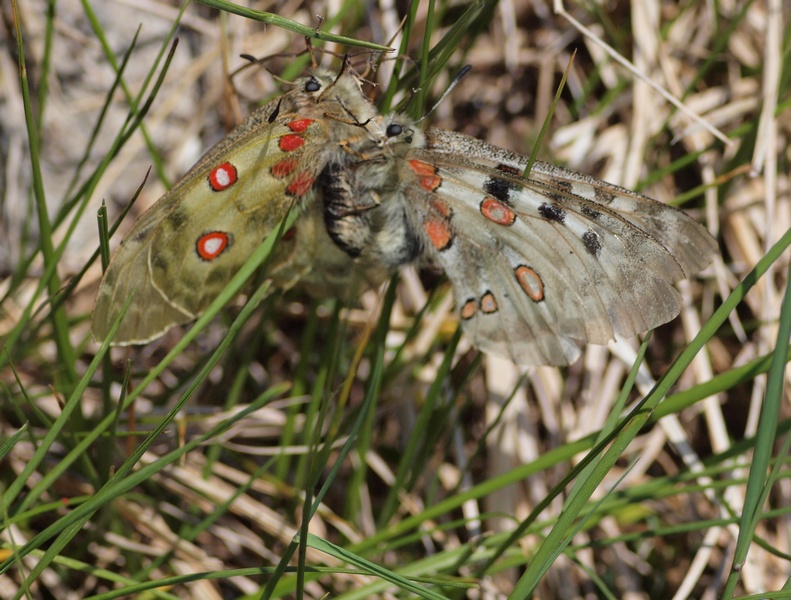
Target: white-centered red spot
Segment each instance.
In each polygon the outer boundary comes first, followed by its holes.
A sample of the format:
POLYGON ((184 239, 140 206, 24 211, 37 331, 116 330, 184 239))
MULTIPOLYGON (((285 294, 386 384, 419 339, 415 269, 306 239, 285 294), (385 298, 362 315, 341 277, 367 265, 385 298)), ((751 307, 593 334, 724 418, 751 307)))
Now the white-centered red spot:
POLYGON ((480 303, 481 311, 486 314, 491 314, 497 312, 498 308, 497 302, 493 294, 488 290, 481 298, 480 303))
POLYGON ((305 131, 315 120, 308 118, 303 119, 299 119, 288 123, 287 126, 293 131, 297 133, 301 133, 305 131))
POLYGON ((228 233, 216 231, 202 234, 198 239, 196 243, 196 250, 201 259, 207 261, 211 261, 217 258, 230 244, 231 239, 228 233))
POLYGON ((525 292, 533 301, 538 302, 544 300, 544 289, 543 282, 539 275, 534 270, 527 266, 521 265, 515 269, 515 273, 518 283, 525 292))
POLYGON ((500 225, 510 226, 515 222, 516 216, 514 212, 504 204, 490 197, 486 197, 481 203, 480 208, 481 213, 489 220, 500 225))
POLYGON ((280 137, 279 142, 279 148, 285 152, 290 152, 296 150, 305 144, 305 140, 301 136, 294 134, 287 134, 280 137))
POLYGON ((230 163, 226 162, 214 168, 209 174, 208 179, 211 189, 215 191, 221 191, 226 189, 235 183, 236 183, 238 177, 236 168, 230 163))
POLYGON ((420 184, 426 191, 435 191, 441 184, 441 178, 437 173, 437 169, 432 165, 416 159, 412 159, 408 161, 410 167, 420 178, 420 184))

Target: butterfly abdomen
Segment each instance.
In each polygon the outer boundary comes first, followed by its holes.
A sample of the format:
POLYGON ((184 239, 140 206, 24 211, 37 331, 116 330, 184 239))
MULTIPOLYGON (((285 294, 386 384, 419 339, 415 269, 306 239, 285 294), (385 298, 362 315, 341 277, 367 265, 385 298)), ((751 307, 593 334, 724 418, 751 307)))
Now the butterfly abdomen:
POLYGON ((404 205, 405 199, 396 193, 388 195, 388 202, 383 202, 376 176, 371 176, 370 164, 362 163, 344 165, 336 163, 327 166, 319 177, 318 184, 324 199, 324 220, 329 237, 352 258, 375 262, 393 268, 415 261, 422 253, 420 237, 414 233, 414 225, 409 219, 409 213, 404 205))
POLYGON ((355 206, 348 180, 341 164, 337 163, 332 163, 323 170, 318 179, 318 186, 323 197, 324 207, 324 222, 327 232, 334 243, 352 258, 359 257, 363 249, 368 245, 370 236, 369 219, 365 213, 373 207, 359 207, 355 206))

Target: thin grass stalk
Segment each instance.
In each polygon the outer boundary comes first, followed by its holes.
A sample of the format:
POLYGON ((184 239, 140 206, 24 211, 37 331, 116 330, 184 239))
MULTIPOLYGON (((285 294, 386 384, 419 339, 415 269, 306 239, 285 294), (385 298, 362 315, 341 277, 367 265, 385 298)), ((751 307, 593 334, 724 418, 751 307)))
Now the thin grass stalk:
MULTIPOLYGON (((17 44, 20 83, 28 140, 32 178, 33 194, 36 205, 43 260, 48 272, 42 279, 42 286, 45 284, 50 296, 56 296, 60 287, 60 281, 56 271, 59 256, 56 256, 52 239, 52 230, 42 178, 39 146, 40 140, 36 123, 40 117, 35 116, 31 98, 24 51, 24 39, 16 0, 12 0, 12 8, 17 44)), ((53 331, 53 336, 58 352, 58 362, 63 371, 57 374, 68 388, 77 378, 75 366, 75 357, 69 337, 68 321, 65 312, 62 308, 50 314, 53 331)), ((82 415, 79 410, 74 413, 75 424, 82 424, 82 415)))
POLYGON ((294 32, 308 38, 332 42, 347 46, 364 48, 384 52, 390 51, 388 47, 357 39, 325 32, 315 27, 306 26, 276 14, 253 10, 224 0, 197 0, 200 3, 218 10, 238 15, 294 32))
MULTIPOLYGON (((365 422, 367 411, 372 410, 375 396, 372 391, 377 390, 383 372, 384 348, 378 343, 368 384, 369 393, 363 401, 362 408, 349 434, 346 442, 340 451, 331 470, 326 476, 325 483, 316 495, 308 512, 303 514, 303 522, 308 521, 315 513, 324 498, 349 452, 353 449, 358 432, 365 422)), ((266 600, 272 597, 284 574, 287 566, 299 544, 299 539, 294 539, 286 548, 280 561, 276 567, 271 578, 267 583, 260 596, 261 600, 266 600)))
MULTIPOLYGON (((777 424, 781 412, 785 382, 786 357, 788 353, 791 336, 791 285, 786 285, 777 335, 777 342, 768 375, 768 381, 758 429, 758 433, 750 469, 739 532, 733 559, 733 568, 726 583, 723 598, 733 597, 741 568, 751 547, 757 526, 761 519, 763 508, 777 478, 780 461, 776 461, 775 468, 769 472, 773 454, 773 450, 777 436, 777 424)), ((787 436, 777 456, 787 456, 791 441, 787 436)), ((791 266, 786 274, 791 277, 791 266)))

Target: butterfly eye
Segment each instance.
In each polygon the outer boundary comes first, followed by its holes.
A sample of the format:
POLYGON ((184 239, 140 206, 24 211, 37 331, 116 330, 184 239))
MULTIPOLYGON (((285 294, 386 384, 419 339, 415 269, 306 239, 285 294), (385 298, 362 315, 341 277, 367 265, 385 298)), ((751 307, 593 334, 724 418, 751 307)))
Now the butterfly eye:
POLYGON ((396 123, 392 123, 387 126, 386 133, 387 137, 395 137, 399 135, 403 132, 403 128, 400 124, 396 123))
POLYGON ((321 88, 320 84, 315 78, 311 77, 305 84, 305 91, 311 93, 319 91, 321 88))

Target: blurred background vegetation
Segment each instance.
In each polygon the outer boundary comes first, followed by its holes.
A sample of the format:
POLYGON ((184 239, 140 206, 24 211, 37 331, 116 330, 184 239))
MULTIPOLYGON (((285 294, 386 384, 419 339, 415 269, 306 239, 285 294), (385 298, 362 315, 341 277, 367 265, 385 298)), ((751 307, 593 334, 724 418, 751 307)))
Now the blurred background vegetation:
POLYGON ((656 330, 638 356, 641 339, 585 349, 582 360, 567 368, 518 369, 507 361, 479 355, 458 332, 447 282, 433 269, 406 269, 387 289, 368 292, 355 307, 311 300, 297 292, 268 294, 247 321, 227 331, 246 301, 241 297, 183 348, 184 327, 143 348, 105 350, 89 338, 89 315, 101 272, 96 212, 104 200, 113 224, 153 169, 111 246, 146 208, 255 106, 283 91, 281 81, 239 55, 265 56, 271 73, 291 79, 308 67, 303 33, 195 3, 31 0, 0 6, 0 147, 2 215, 0 310, 2 409, 0 413, 0 598, 407 598, 729 598, 785 589, 789 570, 788 349, 789 186, 788 7, 778 2, 567 2, 562 15, 545 1, 458 2, 316 1, 251 2, 247 6, 307 26, 324 65, 338 69, 343 52, 369 81, 365 91, 382 108, 401 106, 418 116, 431 107, 465 63, 473 67, 427 119, 430 126, 460 131, 522 153, 531 153, 573 51, 577 53, 538 153, 544 159, 678 204, 706 225, 720 243, 721 255, 703 274, 679 285, 687 304, 680 318, 656 330), (397 49, 385 55, 321 40, 329 32, 397 49), (645 80, 683 102, 684 113, 645 80))

